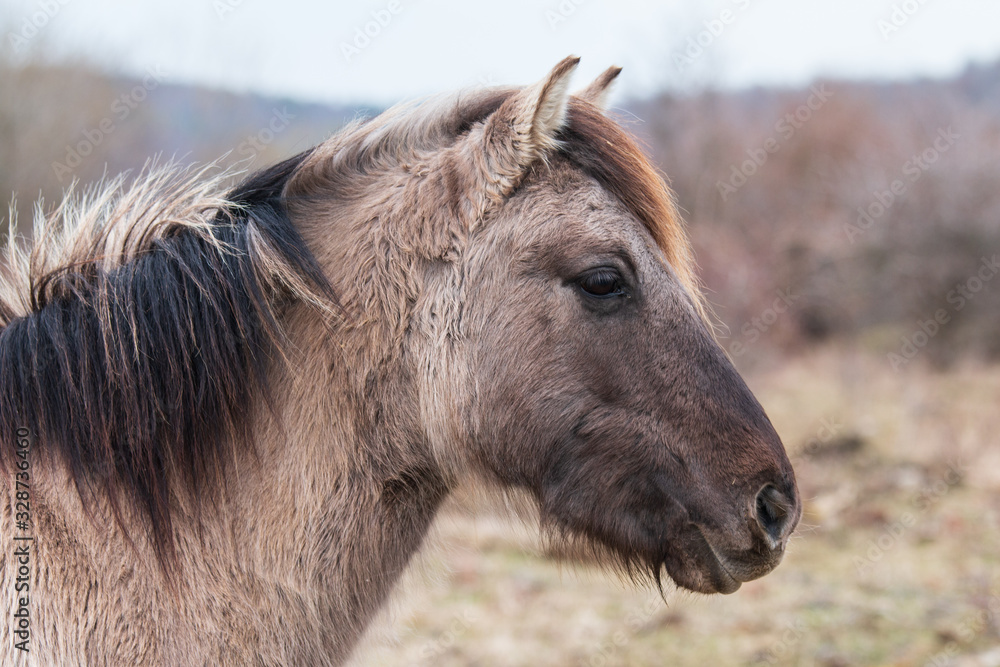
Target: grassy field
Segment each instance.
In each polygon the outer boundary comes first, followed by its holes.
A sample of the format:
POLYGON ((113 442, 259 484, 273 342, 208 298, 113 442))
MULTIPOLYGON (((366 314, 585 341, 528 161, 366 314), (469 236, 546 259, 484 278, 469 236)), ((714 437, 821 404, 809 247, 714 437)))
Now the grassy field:
POLYGON ((829 348, 781 364, 761 365, 745 374, 783 438, 795 466, 806 512, 783 564, 767 578, 746 584, 735 595, 706 597, 669 589, 665 601, 650 591, 636 590, 599 571, 546 561, 531 528, 460 495, 441 516, 430 545, 392 605, 356 656, 357 665, 756 665, 1000 665, 1000 368, 967 363, 942 374, 914 364, 897 375, 881 356, 829 348))

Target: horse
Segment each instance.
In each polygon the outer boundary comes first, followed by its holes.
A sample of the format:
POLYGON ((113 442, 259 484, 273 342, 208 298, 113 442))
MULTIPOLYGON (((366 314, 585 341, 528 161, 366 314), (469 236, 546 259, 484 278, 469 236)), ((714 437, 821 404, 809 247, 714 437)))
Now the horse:
POLYGON ((461 484, 531 498, 543 534, 555 544, 585 545, 602 567, 656 587, 666 578, 698 594, 729 593, 778 566, 802 510, 793 471, 778 434, 718 343, 697 277, 688 235, 663 178, 635 142, 605 111, 605 97, 620 68, 611 68, 575 95, 568 88, 579 59, 570 56, 534 85, 466 91, 397 106, 371 119, 354 121, 320 145, 238 181, 226 170, 159 165, 67 198, 49 215, 38 214, 32 242, 10 240, 0 290, 0 457, 4 490, 0 523, 3 648, 16 664, 327 665, 344 663, 418 550, 444 500, 461 484))

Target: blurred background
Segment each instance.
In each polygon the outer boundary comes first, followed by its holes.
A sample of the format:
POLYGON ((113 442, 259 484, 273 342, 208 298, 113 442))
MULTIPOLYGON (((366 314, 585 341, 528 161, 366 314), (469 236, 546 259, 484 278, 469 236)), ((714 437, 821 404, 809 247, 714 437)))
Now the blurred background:
POLYGON ((997 2, 916 0, 847 0, 837 3, 754 0, 675 2, 552 0, 482 4, 421 0, 325 3, 302 0, 184 0, 154 4, 103 0, 3 0, 0 6, 0 190, 27 235, 36 199, 51 208, 74 179, 84 184, 143 165, 151 156, 265 166, 321 141, 350 119, 374 113, 402 99, 458 88, 534 82, 570 52, 581 56, 580 87, 612 63, 625 66, 610 112, 639 137, 670 181, 689 225, 704 283, 723 328, 722 342, 768 411, 796 467, 807 509, 784 563, 772 574, 725 598, 638 591, 602 573, 548 561, 531 528, 470 491, 458 494, 435 527, 430 547, 356 657, 357 665, 1000 665, 1000 334, 1000 9, 997 2))

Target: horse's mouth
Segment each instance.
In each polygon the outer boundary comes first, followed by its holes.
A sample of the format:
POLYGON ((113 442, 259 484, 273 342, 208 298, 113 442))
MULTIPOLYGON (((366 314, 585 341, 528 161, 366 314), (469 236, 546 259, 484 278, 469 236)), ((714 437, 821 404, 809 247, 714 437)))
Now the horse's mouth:
POLYGON ((677 585, 695 592, 710 594, 718 593, 725 594, 733 593, 741 587, 743 580, 736 578, 699 528, 692 524, 684 542, 683 554, 673 554, 666 557, 664 563, 668 573, 677 585))
POLYGON ((714 546, 701 527, 691 524, 684 544, 686 555, 678 558, 666 558, 665 563, 668 572, 677 584, 692 591, 709 594, 717 593, 729 594, 738 590, 743 583, 759 578, 772 571, 782 559, 783 550, 774 553, 769 557, 761 559, 761 554, 740 553, 737 557, 729 557, 714 546))

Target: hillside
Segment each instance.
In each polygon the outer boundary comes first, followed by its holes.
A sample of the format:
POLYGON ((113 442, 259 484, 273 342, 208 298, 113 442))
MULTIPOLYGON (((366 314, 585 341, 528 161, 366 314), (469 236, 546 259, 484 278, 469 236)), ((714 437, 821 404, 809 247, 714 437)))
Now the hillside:
MULTIPOLYGON (((671 182, 691 229, 704 281, 727 332, 725 345, 742 366, 750 366, 828 338, 847 339, 883 356, 896 369, 919 355, 940 367, 964 355, 1000 357, 1000 291, 989 282, 1000 234, 1000 64, 972 66, 955 79, 884 83, 824 81, 803 89, 759 89, 633 100, 613 112, 642 139, 671 182)), ((18 193, 17 210, 24 221, 38 192, 51 203, 74 177, 87 184, 107 173, 139 168, 150 156, 173 157, 184 162, 243 161, 250 166, 266 165, 319 142, 348 120, 374 111, 357 106, 331 107, 253 95, 216 91, 172 83, 166 73, 150 70, 142 80, 128 80, 73 67, 0 67, 0 194, 18 193)))

